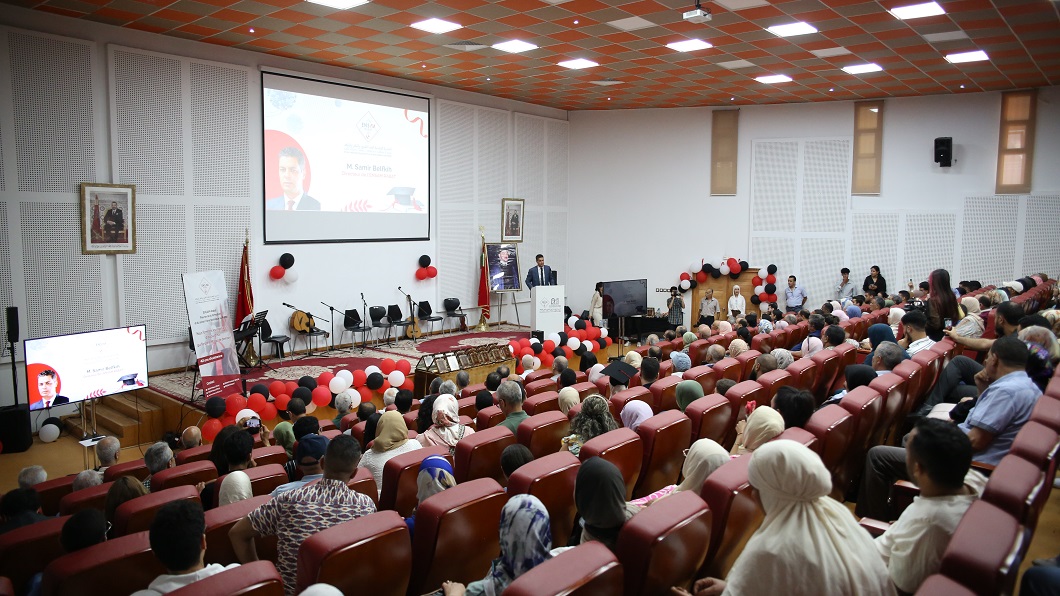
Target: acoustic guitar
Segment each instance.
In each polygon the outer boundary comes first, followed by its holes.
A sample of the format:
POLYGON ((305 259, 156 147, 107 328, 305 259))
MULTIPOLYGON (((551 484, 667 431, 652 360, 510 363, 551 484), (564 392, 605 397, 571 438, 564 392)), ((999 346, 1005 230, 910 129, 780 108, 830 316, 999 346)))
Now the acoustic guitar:
POLYGON ((291 315, 289 327, 293 330, 302 333, 309 333, 315 329, 315 321, 313 317, 305 312, 300 310, 295 310, 291 315))
POLYGON ((410 339, 419 339, 423 335, 418 323, 418 320, 411 296, 406 295, 410 314, 408 320, 411 324, 406 327, 406 337, 410 339))

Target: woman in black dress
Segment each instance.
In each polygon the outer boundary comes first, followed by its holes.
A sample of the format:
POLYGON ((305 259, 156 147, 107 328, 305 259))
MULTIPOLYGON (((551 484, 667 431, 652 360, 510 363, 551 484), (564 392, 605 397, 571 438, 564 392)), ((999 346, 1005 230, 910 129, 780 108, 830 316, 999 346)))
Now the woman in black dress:
POLYGON ((884 277, 880 274, 880 270, 878 266, 872 266, 870 269, 870 275, 865 278, 863 285, 863 292, 868 293, 870 292, 876 295, 886 296, 887 287, 887 283, 884 277))

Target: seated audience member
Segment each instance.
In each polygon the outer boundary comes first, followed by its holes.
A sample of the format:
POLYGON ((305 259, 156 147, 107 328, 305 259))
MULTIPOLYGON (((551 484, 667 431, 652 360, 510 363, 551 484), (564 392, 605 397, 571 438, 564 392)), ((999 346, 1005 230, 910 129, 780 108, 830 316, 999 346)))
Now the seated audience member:
MULTIPOLYGON (((304 402, 299 398, 291 398, 288 403, 287 409, 285 412, 289 419, 279 422, 273 429, 272 436, 277 445, 283 446, 289 459, 294 456, 293 446, 296 439, 293 432, 293 424, 306 415, 306 407, 304 402)), ((218 473, 222 473, 219 466, 218 473)), ((285 414, 282 410, 281 416, 285 414)), ((217 438, 214 443, 216 446, 217 438)))
MULTIPOLYGON (((765 513, 764 521, 749 540, 725 579, 709 578, 697 581, 693 587, 695 594, 783 594, 791 596, 849 595, 882 596, 895 594, 886 568, 868 533, 861 529, 846 507, 829 496, 832 486, 831 475, 818 456, 806 446, 794 441, 773 441, 757 449, 750 457, 748 476, 765 513)), ((680 594, 689 594, 683 590, 674 590, 680 594)))
POLYGON ((479 412, 486 408, 490 407, 494 405, 494 396, 490 391, 483 389, 476 394, 475 399, 475 403, 476 411, 479 412))
POLYGON ((659 342, 660 340, 657 334, 650 334, 646 339, 644 343, 649 346, 653 346, 659 342))
MULTIPOLYGON (((845 396, 856 388, 869 385, 872 381, 882 374, 886 374, 887 371, 877 371, 873 367, 862 364, 848 365, 843 371, 845 379, 845 384, 844 388, 837 391, 822 404, 821 407, 831 404, 839 404, 845 396)), ((877 350, 877 357, 881 353, 877 350)))
POLYGON ((629 400, 620 413, 620 418, 624 427, 636 431, 637 427, 646 420, 654 415, 650 406, 642 400, 629 400))
POLYGON ((470 377, 467 371, 459 371, 456 376, 456 382, 457 390, 461 391, 470 385, 470 377))
POLYGON ((671 341, 677 338, 677 334, 675 330, 668 330, 664 332, 664 341, 671 341))
POLYGON ((521 387, 517 384, 513 382, 506 382, 501 384, 497 394, 501 411, 505 414, 505 418, 499 425, 509 429, 515 435, 519 424, 530 416, 523 409, 523 403, 524 399, 521 387))
POLYGON ((598 380, 604 377, 602 370, 606 367, 601 363, 597 363, 590 368, 587 372, 588 377, 588 381, 595 384, 598 380))
POLYGON ((405 414, 410 411, 414 400, 414 394, 411 390, 400 389, 395 396, 394 404, 397 410, 401 414, 405 414))
POLYGON ((797 322, 808 321, 811 315, 810 311, 804 308, 796 312, 796 318, 797 322))
POLYGON ((745 343, 745 345, 749 345, 752 339, 752 335, 750 331, 747 326, 746 320, 742 319, 741 320, 744 324, 740 326, 737 330, 737 338, 745 343))
POLYGON ((642 364, 643 358, 638 352, 631 350, 623 356, 623 361, 633 367, 639 370, 642 364))
POLYGON ((196 426, 190 426, 183 431, 181 435, 181 447, 184 449, 189 449, 199 447, 202 443, 202 437, 200 428, 196 426))
POLYGON ((577 372, 572 368, 566 368, 559 376, 557 384, 559 388, 570 387, 577 383, 577 372))
POLYGON ((559 391, 558 397, 559 403, 559 409, 563 414, 567 414, 571 408, 580 403, 580 393, 572 387, 565 387, 559 391))
POLYGON ((357 409, 357 419, 362 422, 367 421, 370 416, 376 413, 377 409, 373 403, 369 402, 364 402, 359 405, 357 409))
POLYGON ((782 348, 776 348, 770 352, 771 356, 776 359, 778 369, 783 370, 785 369, 794 362, 794 357, 789 350, 782 348))
POLYGON ((524 355, 521 360, 521 364, 524 370, 520 377, 525 380, 527 376, 531 373, 535 371, 534 362, 534 356, 530 355, 524 355))
POLYGON ((845 343, 846 343, 846 333, 839 325, 830 325, 824 329, 822 336, 823 349, 833 349, 845 343))
POLYGON ((238 565, 223 566, 219 564, 206 565, 204 561, 206 540, 205 533, 205 514, 199 502, 185 500, 178 500, 163 505, 155 515, 150 527, 149 536, 152 552, 168 572, 151 581, 147 589, 135 592, 132 596, 154 596, 169 593, 238 565))
POLYGON ((440 392, 441 383, 445 380, 440 377, 435 377, 437 378, 433 379, 429 386, 428 395, 433 395, 437 396, 440 392))
POLYGON ((303 541, 310 536, 328 528, 376 512, 376 507, 370 498, 349 488, 347 484, 356 471, 361 454, 359 443, 349 435, 339 435, 330 442, 323 460, 324 475, 318 482, 281 494, 262 505, 235 524, 229 534, 237 557, 243 564, 258 560, 255 539, 261 536, 274 535, 278 537, 278 557, 277 566, 288 594, 295 594, 298 551, 303 541))
POLYGON ((418 507, 427 499, 432 496, 457 485, 452 466, 442 455, 430 455, 422 460, 417 476, 417 507, 409 517, 405 518, 405 522, 409 530, 410 534, 414 533, 416 514, 418 507))
POLYGON ((72 485, 72 491, 76 491, 102 484, 102 474, 93 470, 84 470, 77 475, 72 485))
POLYGON ((702 324, 698 326, 696 333, 697 339, 708 339, 712 335, 711 330, 709 324, 702 324))
POLYGON ((254 438, 248 433, 236 426, 232 426, 238 431, 225 434, 221 448, 226 464, 226 472, 220 480, 207 483, 200 483, 200 499, 206 509, 227 504, 248 498, 252 496, 249 478, 243 471, 253 466, 252 453, 254 446, 254 438))
POLYGON ((656 360, 661 360, 662 356, 662 350, 660 346, 656 345, 652 346, 648 349, 647 355, 648 357, 658 359, 656 360))
POLYGON ((113 524, 115 520, 116 509, 122 504, 128 501, 148 494, 147 490, 141 482, 132 476, 121 476, 113 482, 107 492, 104 504, 104 512, 106 519, 109 524, 113 524))
POLYGON ((938 572, 942 556, 961 518, 978 495, 966 486, 964 479, 970 468, 972 449, 968 437, 950 422, 926 418, 918 421, 906 440, 907 469, 912 480, 920 489, 920 493, 894 524, 875 540, 876 546, 888 568, 892 581, 901 592, 913 594, 928 576, 938 572))
POLYGON ((551 378, 554 381, 558 382, 559 379, 562 372, 568 368, 568 359, 564 356, 556 356, 553 361, 552 370, 554 374, 551 378))
POLYGON ((713 335, 724 334, 728 333, 733 331, 733 327, 731 323, 725 320, 717 320, 711 325, 713 335))
POLYGON ((716 382, 715 388, 715 392, 725 397, 726 392, 730 389, 736 385, 736 381, 729 379, 721 379, 716 382))
MULTIPOLYGON (((336 428, 341 427, 341 422, 344 417, 350 414, 352 406, 353 399, 349 392, 343 392, 336 395, 334 399, 334 406, 338 414, 332 420, 336 428)), ((389 388, 388 392, 394 388, 389 388)), ((396 390, 394 392, 396 395, 396 390)))
POLYGON ((713 344, 708 347, 706 355, 706 360, 705 364, 712 367, 718 362, 725 358, 727 355, 725 348, 718 344, 713 344))
POLYGON ((528 448, 524 445, 518 443, 507 446, 502 452, 500 460, 502 471, 504 474, 505 478, 509 478, 517 469, 524 465, 533 461, 534 457, 528 448))
POLYGON ((300 479, 280 485, 272 491, 271 496, 275 497, 285 492, 300 488, 323 477, 323 470, 320 462, 325 454, 329 441, 326 437, 319 435, 308 435, 299 442, 296 451, 295 462, 303 474, 300 479))
POLYGON ((686 354, 690 345, 699 338, 697 337, 695 333, 689 331, 682 334, 683 346, 682 352, 683 350, 686 354))
MULTIPOLYGON (((460 422, 459 405, 455 397, 449 394, 440 394, 433 403, 432 425, 423 433, 416 437, 422 447, 438 446, 447 446, 451 451, 455 451, 457 442, 464 437, 474 433, 474 430, 460 422)), ((403 421, 394 421, 395 428, 399 422, 403 425, 403 421)), ((502 389, 509 382, 501 384, 502 389)))
POLYGON ((115 465, 119 459, 121 446, 119 440, 115 437, 108 436, 98 442, 95 447, 96 455, 100 465, 95 470, 102 473, 109 467, 115 465))
POLYGON ((454 381, 449 380, 445 380, 441 385, 439 389, 439 395, 447 394, 452 396, 455 398, 458 396, 459 392, 454 381))
POLYGON ((507 380, 510 375, 510 368, 505 365, 500 365, 496 370, 502 382, 505 380, 507 380))
POLYGON ((921 311, 910 311, 903 316, 901 321, 905 331, 905 335, 898 343, 901 347, 905 348, 908 354, 912 356, 923 350, 931 348, 936 342, 931 339, 927 334, 925 328, 927 321, 927 317, 921 311))
POLYGON ((744 339, 736 338, 730 344, 728 350, 728 356, 734 358, 740 354, 749 350, 749 345, 744 339))
MULTIPOLYGON (((893 343, 898 346, 897 340, 891 326, 884 324, 878 323, 870 326, 867 331, 867 339, 862 341, 862 348, 871 350, 864 361, 871 362, 874 356, 874 352, 881 343, 893 343)), ((902 359, 904 360, 910 357, 903 347, 902 350, 902 359)))
POLYGON ((149 493, 151 489, 150 483, 152 475, 156 473, 175 466, 175 458, 171 449, 167 443, 160 441, 150 446, 145 452, 144 457, 144 461, 149 473, 148 477, 142 482, 149 493))
POLYGON ((644 507, 652 504, 656 501, 677 492, 688 491, 699 493, 706 478, 718 468, 730 460, 729 454, 721 445, 710 439, 699 439, 688 448, 682 468, 681 479, 679 484, 667 486, 647 496, 631 501, 631 504, 637 507, 644 507))
MULTIPOLYGON (((1007 301, 998 304, 995 313, 995 331, 998 338, 1015 334, 1019 328, 1019 322, 1025 315, 1024 307, 1018 303, 1007 301)), ((958 334, 953 330, 949 330, 944 334, 960 346, 979 351, 989 350, 995 339, 965 337, 958 334)))
POLYGON ((673 365, 672 367, 673 371, 670 376, 682 377, 684 372, 685 372, 691 368, 691 361, 688 355, 682 352, 675 351, 670 354, 670 358, 673 365))
MULTIPOLYGON (((973 461, 996 466, 1009 449, 1017 433, 1029 419, 1032 410, 1041 394, 1041 389, 1030 379, 1025 370, 1030 353, 1026 345, 1016 337, 1002 337, 994 342, 981 370, 974 377, 975 384, 982 392, 965 421, 957 426, 969 437, 973 452, 973 461)), ((910 480, 905 465, 906 456, 904 448, 881 445, 871 448, 866 457, 866 466, 858 502, 857 514, 887 521, 887 493, 891 484, 897 479, 910 480)))
POLYGON ((810 392, 801 390, 788 386, 778 388, 770 406, 782 415, 785 429, 796 427, 803 428, 813 413, 815 408, 814 396, 810 392))
POLYGON ((811 356, 824 348, 821 338, 821 334, 825 327, 825 320, 820 314, 814 314, 809 316, 809 324, 810 332, 806 339, 792 351, 794 357, 799 358, 806 356, 811 356))
POLYGON ((376 436, 379 421, 383 413, 377 411, 377 412, 371 415, 365 423, 362 443, 366 445, 374 440, 376 436))
MULTIPOLYGON (((65 553, 73 553, 107 541, 108 524, 101 510, 90 508, 81 510, 73 514, 63 525, 60 536, 60 543, 65 553)), ((40 586, 43 574, 39 572, 34 575, 26 591, 27 596, 38 596, 41 592, 40 586)))
POLYGON ((966 314, 953 328, 954 333, 962 337, 973 338, 980 338, 983 334, 985 330, 985 322, 981 316, 982 310, 978 299, 974 297, 963 297, 960 302, 966 314))
POLYGON ((683 380, 675 387, 675 398, 680 411, 683 412, 691 403, 705 395, 704 390, 701 384, 694 380, 683 380))
POLYGON ((899 330, 899 327, 903 317, 906 313, 905 309, 893 308, 888 311, 886 324, 891 328, 892 333, 896 336, 899 330))
POLYGON ((1028 375, 1044 390, 1057 364, 1060 360, 1060 343, 1054 333, 1045 326, 1034 325, 1021 329, 1016 336, 1027 344, 1032 356, 1027 369, 1028 375))
POLYGON ((487 390, 493 393, 496 392, 502 380, 499 374, 495 371, 488 374, 484 383, 487 390))
POLYGON ((746 421, 737 422, 737 438, 731 451, 731 455, 742 455, 750 453, 764 444, 772 440, 785 430, 785 421, 782 415, 771 407, 763 405, 756 408, 748 417, 746 421))
MULTIPOLYGON (((396 397, 399 389, 395 387, 389 387, 383 394, 383 401, 384 409, 395 403, 396 397)), ((339 426, 337 422, 335 426, 339 426)))
POLYGON ((579 364, 579 372, 587 373, 592 367, 598 363, 598 359, 594 353, 586 351, 581 357, 579 364))
POLYGON ((651 384, 658 380, 660 369, 660 363, 658 359, 650 357, 642 359, 641 370, 641 384, 646 388, 650 388, 651 384))
POLYGON ((417 426, 416 431, 421 434, 427 431, 433 423, 433 416, 435 400, 438 398, 438 395, 427 395, 423 399, 417 412, 417 426))
POLYGON ((581 464, 576 479, 574 499, 577 511, 582 521, 582 530, 579 543, 599 541, 613 551, 616 546, 619 533, 626 521, 632 517, 640 508, 625 501, 625 484, 621 473, 615 465, 599 457, 591 457, 581 464))
POLYGON ((502 509, 499 530, 500 556, 494 560, 485 578, 471 583, 465 588, 462 584, 446 581, 442 586, 444 596, 484 596, 501 594, 512 581, 551 557, 552 541, 549 514, 542 502, 537 497, 522 494, 512 496, 502 509))
POLYGON ((21 469, 18 475, 18 486, 23 489, 32 487, 47 480, 47 473, 43 467, 39 465, 32 465, 21 469))
POLYGON ((756 380, 759 376, 777 369, 778 365, 777 359, 770 353, 766 353, 760 355, 755 361, 753 368, 752 366, 751 380, 756 380))
POLYGON ((296 441, 300 441, 305 436, 311 434, 319 434, 320 430, 319 420, 316 417, 309 415, 299 418, 292 427, 292 431, 296 441))
MULTIPOLYGON (((445 429, 432 432, 426 442, 408 439, 408 429, 401 415, 395 411, 382 413, 378 421, 374 438, 371 446, 360 459, 359 466, 367 469, 371 472, 376 484, 377 490, 381 492, 383 467, 387 461, 401 454, 418 449, 425 445, 440 444, 433 441, 443 442, 447 436, 445 429)), ((420 435, 416 438, 425 437, 420 435)), ((322 469, 321 473, 327 472, 322 469)))
POLYGON ((570 427, 571 434, 561 439, 561 446, 569 451, 577 457, 583 444, 600 435, 619 428, 610 411, 608 403, 603 397, 594 394, 586 397, 578 414, 571 420, 570 427))
POLYGON ((0 530, 0 534, 45 520, 49 518, 41 514, 39 498, 36 489, 31 488, 18 488, 5 493, 0 501, 0 516, 3 520, 0 530))

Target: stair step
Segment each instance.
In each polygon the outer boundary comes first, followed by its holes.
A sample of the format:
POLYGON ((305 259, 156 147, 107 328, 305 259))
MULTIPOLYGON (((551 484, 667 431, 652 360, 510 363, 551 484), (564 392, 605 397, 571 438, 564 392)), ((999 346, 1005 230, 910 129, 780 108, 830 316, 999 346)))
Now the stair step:
POLYGON ((142 420, 146 413, 154 413, 161 410, 159 406, 142 399, 137 399, 128 394, 109 396, 103 400, 107 406, 131 418, 137 418, 138 412, 142 420))

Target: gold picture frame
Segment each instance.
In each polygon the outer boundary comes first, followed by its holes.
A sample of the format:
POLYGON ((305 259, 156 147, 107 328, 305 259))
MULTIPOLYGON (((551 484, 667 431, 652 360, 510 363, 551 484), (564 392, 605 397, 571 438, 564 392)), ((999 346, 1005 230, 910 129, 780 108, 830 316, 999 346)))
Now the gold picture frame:
POLYGON ((135 212, 135 185, 130 185, 95 183, 81 183, 80 188, 80 218, 83 254, 136 254, 135 212))
POLYGON ((524 200, 513 198, 502 198, 501 243, 521 243, 523 240, 524 218, 524 200))

